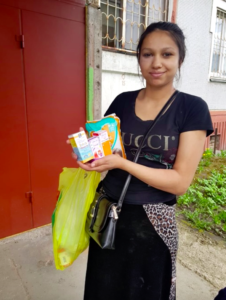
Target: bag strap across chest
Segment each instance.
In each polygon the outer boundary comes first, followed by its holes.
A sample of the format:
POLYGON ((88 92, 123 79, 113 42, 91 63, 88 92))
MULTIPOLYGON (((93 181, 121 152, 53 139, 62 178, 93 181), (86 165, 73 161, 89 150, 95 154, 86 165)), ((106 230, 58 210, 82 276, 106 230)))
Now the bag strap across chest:
MULTIPOLYGON (((139 146, 134 158, 133 162, 136 163, 137 163, 139 156, 143 146, 151 131, 162 116, 169 108, 176 98, 179 93, 180 92, 176 90, 174 93, 166 103, 158 114, 148 130, 147 131, 142 141, 139 146)), ((129 186, 132 176, 131 174, 128 174, 127 178, 120 196, 117 206, 117 211, 120 212, 125 196, 129 186)))

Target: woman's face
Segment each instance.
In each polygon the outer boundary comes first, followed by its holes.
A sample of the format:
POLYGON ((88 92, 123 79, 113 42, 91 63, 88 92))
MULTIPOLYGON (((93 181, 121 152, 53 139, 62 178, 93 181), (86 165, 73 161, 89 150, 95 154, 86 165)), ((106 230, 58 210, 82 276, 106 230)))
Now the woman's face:
POLYGON ((158 30, 160 31, 155 31, 147 35, 143 42, 140 53, 140 62, 139 60, 141 71, 143 76, 146 80, 146 84, 153 87, 162 87, 168 85, 172 85, 174 78, 179 67, 179 50, 176 44, 168 32, 158 30))

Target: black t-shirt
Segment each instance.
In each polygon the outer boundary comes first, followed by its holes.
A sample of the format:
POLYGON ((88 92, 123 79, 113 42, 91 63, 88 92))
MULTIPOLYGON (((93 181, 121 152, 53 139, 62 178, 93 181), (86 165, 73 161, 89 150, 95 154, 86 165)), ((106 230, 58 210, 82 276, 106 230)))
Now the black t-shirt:
MULTIPOLYGON (((200 98, 195 96, 180 92, 172 104, 169 108, 156 124, 146 141, 137 163, 148 167, 162 169, 172 169, 174 163, 176 158, 179 141, 179 135, 183 132, 195 130, 206 130, 208 135, 212 134, 213 130, 210 114, 206 102, 200 98)), ((143 137, 153 121, 152 120, 142 121, 135 113, 135 101, 140 90, 123 93, 117 96, 108 109, 104 116, 114 113, 121 119, 121 128, 122 138, 128 160, 133 161, 134 156, 143 137)), ((132 177, 124 202, 124 203, 141 205, 151 203, 162 203, 175 200, 175 195, 152 187, 133 176, 132 177)), ((120 169, 114 169, 109 171, 103 182, 103 186, 106 193, 113 199, 118 200, 119 198, 128 173, 120 169)))

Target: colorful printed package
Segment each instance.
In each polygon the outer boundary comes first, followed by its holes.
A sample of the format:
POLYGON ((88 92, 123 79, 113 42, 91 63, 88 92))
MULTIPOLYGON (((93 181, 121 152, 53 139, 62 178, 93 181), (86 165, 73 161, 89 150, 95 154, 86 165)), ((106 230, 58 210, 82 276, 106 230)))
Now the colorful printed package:
POLYGON ((102 146, 102 145, 98 136, 96 136, 89 138, 88 141, 92 150, 94 158, 94 160, 102 158, 105 156, 104 153, 102 146))
POLYGON ((101 142, 104 153, 105 156, 113 154, 112 153, 111 147, 107 131, 105 130, 100 130, 98 131, 93 133, 93 136, 95 136, 99 137, 100 141, 101 142))
POLYGON ((77 155, 78 159, 78 161, 85 163, 93 159, 94 158, 92 150, 90 146, 85 132, 83 131, 81 131, 79 132, 68 136, 70 142, 73 149, 73 152, 77 155))
POLYGON ((88 133, 89 137, 93 137, 94 133, 99 131, 100 130, 105 130, 107 131, 111 146, 111 149, 113 154, 115 153, 119 154, 124 158, 126 158, 126 156, 122 140, 120 126, 120 119, 114 114, 107 116, 100 120, 91 121, 87 121, 85 127, 88 133))

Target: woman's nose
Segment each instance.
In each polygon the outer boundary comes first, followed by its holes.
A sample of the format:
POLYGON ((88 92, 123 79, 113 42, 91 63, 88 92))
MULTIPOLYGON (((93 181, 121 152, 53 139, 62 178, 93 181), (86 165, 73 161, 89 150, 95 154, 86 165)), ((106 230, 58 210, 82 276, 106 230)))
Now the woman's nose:
POLYGON ((155 68, 160 68, 162 64, 161 61, 161 57, 159 55, 155 55, 153 58, 152 63, 152 67, 155 68))

